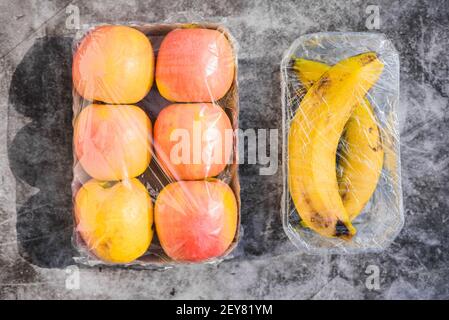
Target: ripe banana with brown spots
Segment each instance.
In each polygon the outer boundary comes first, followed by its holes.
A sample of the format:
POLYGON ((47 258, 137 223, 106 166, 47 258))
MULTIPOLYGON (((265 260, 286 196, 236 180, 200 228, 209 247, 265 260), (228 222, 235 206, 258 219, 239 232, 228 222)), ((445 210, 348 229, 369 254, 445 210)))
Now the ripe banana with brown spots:
POLYGON ((339 192, 336 170, 336 155, 338 144, 344 128, 353 111, 355 106, 363 100, 366 93, 376 82, 383 70, 383 63, 379 60, 374 52, 367 52, 344 60, 331 67, 310 88, 302 100, 298 109, 290 125, 288 140, 288 153, 289 185, 291 196, 299 214, 308 227, 326 237, 337 237, 349 239, 356 233, 339 192))
MULTIPOLYGON (((361 212, 371 197, 375 190, 382 171, 384 156, 381 137, 374 111, 369 101, 365 98, 361 103, 357 104, 351 116, 345 126, 344 132, 342 137, 343 141, 343 147, 340 151, 339 164, 340 168, 337 172, 340 193, 345 207, 351 220, 355 219, 361 212)), ((305 89, 309 89, 326 72, 330 69, 330 66, 320 62, 300 58, 295 60, 294 68, 305 89)))

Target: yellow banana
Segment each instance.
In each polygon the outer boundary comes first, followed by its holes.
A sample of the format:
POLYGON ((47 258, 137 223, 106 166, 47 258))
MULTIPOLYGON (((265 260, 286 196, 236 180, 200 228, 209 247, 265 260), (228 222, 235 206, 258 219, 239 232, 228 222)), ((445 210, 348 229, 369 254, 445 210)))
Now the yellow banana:
POLYGON ((384 153, 380 133, 371 106, 366 104, 366 99, 354 112, 346 125, 344 136, 346 144, 341 153, 340 162, 341 170, 339 176, 340 195, 351 220, 355 219, 360 213, 375 191, 383 167, 384 153))
MULTIPOLYGON (((350 118, 346 124, 343 136, 344 146, 340 153, 340 168, 337 172, 340 193, 345 207, 351 220, 355 219, 361 212, 366 203, 371 197, 375 190, 382 170, 384 157, 384 151, 382 146, 380 133, 377 124, 373 108, 366 98, 359 104, 357 104, 350 118)), ((299 58, 295 60, 294 69, 303 85, 307 90, 331 67, 323 63, 299 58)))
POLYGON ((293 68, 298 77, 305 89, 309 90, 312 85, 321 78, 321 76, 332 67, 327 64, 312 60, 303 59, 301 58, 297 58, 294 63, 293 68))
POLYGON ((344 60, 331 67, 318 81, 314 83, 302 100, 299 108, 291 122, 289 131, 288 146, 289 188, 295 205, 299 214, 306 225, 323 236, 332 237, 351 238, 356 231, 351 222, 339 192, 336 170, 336 152, 344 127, 357 103, 363 100, 365 94, 377 80, 384 68, 374 52, 367 52, 344 60))

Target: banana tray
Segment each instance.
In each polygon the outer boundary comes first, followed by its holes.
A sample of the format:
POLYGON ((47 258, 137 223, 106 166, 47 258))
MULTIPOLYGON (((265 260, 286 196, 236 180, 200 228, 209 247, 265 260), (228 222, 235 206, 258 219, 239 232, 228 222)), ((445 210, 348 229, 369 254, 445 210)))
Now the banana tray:
POLYGON ((317 33, 303 36, 296 40, 286 52, 281 63, 283 146, 283 174, 282 221, 285 232, 298 249, 311 253, 363 253, 383 250, 393 241, 403 227, 404 221, 401 184, 399 126, 396 112, 399 100, 399 56, 393 45, 382 33, 317 33))

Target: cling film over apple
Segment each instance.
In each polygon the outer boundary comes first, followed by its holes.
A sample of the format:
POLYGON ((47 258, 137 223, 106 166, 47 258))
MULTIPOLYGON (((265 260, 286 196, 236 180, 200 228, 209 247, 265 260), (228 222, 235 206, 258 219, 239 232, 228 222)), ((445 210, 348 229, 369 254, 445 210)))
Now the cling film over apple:
POLYGON ((303 36, 296 40, 286 52, 281 63, 282 109, 283 123, 283 178, 282 221, 285 232, 299 250, 311 253, 361 253, 383 250, 396 237, 404 223, 402 200, 398 122, 396 113, 399 97, 399 56, 391 43, 384 35, 377 33, 317 33, 303 36))
POLYGON ((236 140, 234 132, 238 127, 237 45, 228 31, 219 25, 204 23, 184 24, 180 23, 154 24, 136 23, 90 26, 74 44, 72 69, 73 87, 73 142, 74 158, 72 187, 74 222, 73 242, 78 251, 75 261, 89 265, 102 264, 156 268, 188 263, 214 263, 230 257, 239 237, 240 215, 240 192, 236 154, 236 140))

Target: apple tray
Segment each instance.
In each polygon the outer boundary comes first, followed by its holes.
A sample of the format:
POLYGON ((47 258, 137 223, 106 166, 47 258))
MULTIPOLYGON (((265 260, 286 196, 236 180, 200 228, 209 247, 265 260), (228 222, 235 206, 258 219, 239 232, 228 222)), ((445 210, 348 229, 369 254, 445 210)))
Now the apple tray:
MULTIPOLYGON (((166 34, 175 29, 198 27, 217 30, 221 32, 228 38, 234 51, 235 67, 234 79, 231 87, 224 97, 215 102, 223 108, 230 119, 234 132, 238 127, 239 108, 237 74, 237 47, 236 42, 227 29, 220 25, 209 23, 174 23, 160 24, 130 23, 125 25, 135 28, 143 32, 151 41, 156 58, 160 45, 166 34)), ((145 254, 133 262, 126 264, 109 264, 101 260, 91 253, 75 227, 73 232, 72 243, 79 253, 74 258, 76 262, 90 266, 109 265, 128 268, 161 269, 185 263, 174 261, 164 253, 155 232, 150 246, 145 254)), ((237 158, 237 141, 234 133, 232 160, 217 177, 229 185, 234 193, 237 201, 238 216, 237 221, 237 231, 231 245, 221 257, 201 262, 202 263, 216 263, 233 257, 231 253, 236 246, 240 236, 240 189, 237 158)), ((137 177, 146 187, 153 201, 153 208, 155 199, 164 186, 171 182, 156 163, 153 153, 153 159, 145 172, 137 177)), ((151 90, 143 100, 135 104, 146 112, 153 124, 160 111, 172 102, 166 100, 159 94, 156 84, 153 84, 151 90)), ((82 169, 74 153, 72 189, 72 201, 74 205, 75 196, 80 188, 91 177, 82 169)), ((84 99, 73 88, 73 122, 84 107, 93 102, 84 99)), ((72 44, 72 52, 74 52, 83 36, 98 25, 85 26, 79 33, 72 44)), ((73 223, 76 227, 75 217, 73 223)))

